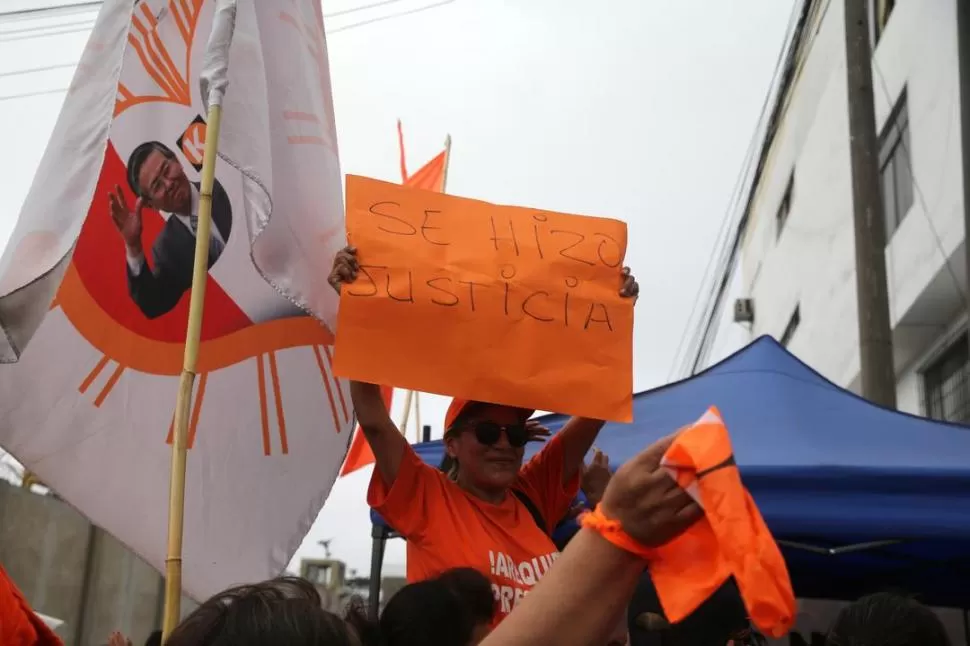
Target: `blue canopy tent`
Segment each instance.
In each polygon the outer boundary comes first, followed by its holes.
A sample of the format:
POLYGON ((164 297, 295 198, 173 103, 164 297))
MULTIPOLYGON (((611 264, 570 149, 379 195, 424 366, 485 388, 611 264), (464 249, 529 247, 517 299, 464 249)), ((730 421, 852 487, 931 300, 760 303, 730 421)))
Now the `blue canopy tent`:
MULTIPOLYGON (((606 424, 596 444, 617 464, 623 463, 656 439, 698 419, 711 404, 719 408, 730 432, 740 473, 785 554, 797 595, 806 598, 851 599, 873 590, 894 587, 917 593, 926 604, 970 608, 970 456, 970 429, 880 408, 833 384, 792 355, 770 337, 762 337, 715 366, 688 379, 634 396, 634 424, 606 424)), ((384 539, 395 535, 377 514, 372 514, 375 540, 371 581, 379 584, 384 539)), ((441 440, 414 445, 425 462, 437 466, 444 454, 441 440)), ((551 415, 541 419, 555 433, 566 420, 565 416, 551 415)), ((527 456, 542 447, 530 446, 527 456)))

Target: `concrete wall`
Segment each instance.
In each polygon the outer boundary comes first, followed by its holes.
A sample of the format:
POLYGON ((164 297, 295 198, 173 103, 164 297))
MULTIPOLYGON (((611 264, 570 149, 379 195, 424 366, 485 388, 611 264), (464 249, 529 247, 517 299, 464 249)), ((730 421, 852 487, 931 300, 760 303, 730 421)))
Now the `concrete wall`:
MULTIPOLYGON (((34 494, 0 480, 0 562, 36 611, 66 621, 58 631, 67 646, 99 646, 106 643, 109 633, 117 629, 128 635, 136 646, 142 643, 152 631, 161 626, 162 579, 157 572, 107 533, 95 529, 75 509, 53 497, 34 494)), ((195 607, 189 599, 182 599, 183 616, 195 607)))
MULTIPOLYGON (((780 337, 797 305, 802 320, 788 348, 838 385, 853 387, 859 371, 852 204, 842 0, 823 3, 824 10, 811 29, 815 35, 797 73, 794 89, 773 141, 769 158, 755 194, 751 220, 743 245, 740 296, 753 297, 756 319, 751 334, 780 337), (795 173, 791 212, 780 232, 775 217, 791 173, 795 173)), ((910 127, 910 154, 915 182, 915 201, 886 248, 891 307, 897 353, 897 369, 903 374, 922 368, 914 363, 948 329, 961 306, 960 281, 965 280, 963 261, 963 213, 955 0, 899 0, 874 53, 874 78, 877 127, 881 129, 904 86, 907 90, 910 127)), ((900 396, 903 409, 918 413, 910 382, 900 396)), ((730 300, 723 311, 730 316, 730 300)))

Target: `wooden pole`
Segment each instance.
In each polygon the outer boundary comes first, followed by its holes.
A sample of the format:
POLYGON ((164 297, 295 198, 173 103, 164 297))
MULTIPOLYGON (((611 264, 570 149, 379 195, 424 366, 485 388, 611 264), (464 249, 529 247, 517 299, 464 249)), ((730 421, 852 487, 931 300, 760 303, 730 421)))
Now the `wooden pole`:
POLYGON ((168 534, 168 548, 166 560, 165 603, 163 626, 163 644, 179 622, 182 572, 182 549, 187 448, 187 434, 200 338, 207 278, 211 223, 212 195, 221 119, 221 105, 213 104, 208 111, 203 159, 193 275, 183 364, 177 397, 174 426, 170 483, 168 534))
POLYGON ((416 442, 422 442, 422 428, 420 408, 420 392, 415 392, 414 399, 415 420, 416 436, 416 442))
POLYGON ((845 35, 850 149, 855 235, 856 276, 862 397, 893 410, 896 406, 896 383, 892 334, 889 310, 885 249, 886 243, 886 227, 880 182, 872 78, 872 56, 869 25, 869 3, 864 0, 845 0, 845 35))
POLYGON ((448 173, 451 153, 452 141, 450 134, 447 134, 445 141, 445 153, 444 166, 441 189, 441 193, 445 193, 447 184, 448 173))
MULTIPOLYGON (((406 396, 405 407, 399 429, 403 435, 407 435, 406 429, 410 416, 410 411, 413 403, 415 410, 416 432, 417 441, 420 442, 422 437, 422 428, 420 415, 419 394, 408 389, 406 396)), ((445 194, 446 190, 449 163, 451 154, 452 140, 450 134, 446 136, 444 145, 445 151, 444 167, 442 177, 441 192, 445 194)), ((402 161, 402 169, 404 168, 402 161)))
POLYGON ((414 391, 408 390, 406 393, 405 403, 400 425, 400 432, 406 437, 407 433, 406 431, 414 396, 414 391))

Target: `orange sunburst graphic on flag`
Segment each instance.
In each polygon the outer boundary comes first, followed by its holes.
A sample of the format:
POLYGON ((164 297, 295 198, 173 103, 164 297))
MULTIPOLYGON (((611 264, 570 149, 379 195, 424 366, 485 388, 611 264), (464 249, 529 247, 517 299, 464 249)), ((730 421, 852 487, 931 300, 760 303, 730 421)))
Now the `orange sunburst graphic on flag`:
POLYGON ((180 38, 175 52, 170 52, 169 47, 157 30, 158 20, 146 3, 142 3, 135 8, 128 37, 128 44, 136 54, 146 75, 153 83, 155 87, 153 92, 140 93, 132 90, 123 82, 119 83, 115 112, 115 116, 134 106, 150 102, 168 102, 188 106, 192 104, 189 83, 191 77, 191 53, 204 0, 171 0, 165 9, 178 30, 180 38))
MULTIPOLYGON (((122 127, 113 129, 92 201, 66 273, 50 309, 60 309, 79 334, 102 354, 78 385, 78 391, 99 409, 122 383, 128 371, 176 377, 182 370, 189 295, 187 290, 169 308, 149 313, 133 297, 130 274, 126 274, 126 251, 110 213, 107 195, 131 184, 126 165, 114 145, 122 127)), ((297 348, 309 354, 320 370, 320 394, 325 397, 337 432, 352 419, 352 410, 332 369, 332 334, 314 318, 303 316, 254 321, 221 285, 210 276, 207 284, 193 404, 189 422, 188 449, 194 447, 207 387, 220 370, 243 363, 251 365, 256 377, 264 455, 273 453, 272 435, 277 435, 280 454, 290 453, 283 402, 280 351, 297 348)), ((135 7, 128 35, 129 56, 118 84, 114 119, 140 105, 166 103, 186 107, 185 114, 194 116, 191 90, 193 48, 204 6, 215 0, 171 0, 155 15, 145 1, 135 7)), ((163 218, 160 212, 145 208, 142 219, 145 271, 154 272, 159 265, 155 244, 174 216, 163 218)), ((199 170, 206 123, 196 115, 171 147, 199 170)), ((133 190, 124 190, 129 205, 135 205, 133 190)), ((172 424, 162 438, 172 443, 172 424)), ((318 50, 325 60, 326 48, 318 50)))

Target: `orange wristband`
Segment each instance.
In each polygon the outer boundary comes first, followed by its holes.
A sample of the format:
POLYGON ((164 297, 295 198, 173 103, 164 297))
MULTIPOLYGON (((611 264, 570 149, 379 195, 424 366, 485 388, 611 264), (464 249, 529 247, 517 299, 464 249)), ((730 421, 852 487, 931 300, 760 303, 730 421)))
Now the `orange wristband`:
POLYGON ((580 523, 582 527, 593 530, 615 546, 623 550, 646 560, 652 559, 655 554, 654 550, 645 546, 624 531, 620 522, 606 517, 602 511, 602 506, 598 504, 594 510, 584 513, 580 518, 580 523))

